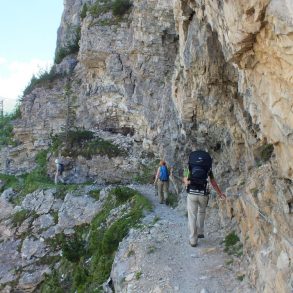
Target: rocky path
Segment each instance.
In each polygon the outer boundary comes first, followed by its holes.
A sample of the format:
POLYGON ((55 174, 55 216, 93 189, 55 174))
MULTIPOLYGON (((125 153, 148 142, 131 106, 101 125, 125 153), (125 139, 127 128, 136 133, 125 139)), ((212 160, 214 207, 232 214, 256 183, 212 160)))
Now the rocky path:
POLYGON ((154 204, 154 211, 145 218, 146 228, 141 231, 132 230, 128 238, 123 241, 120 245, 112 271, 112 278, 117 292, 144 292, 165 293, 170 292, 193 293, 252 292, 245 280, 241 281, 236 278, 240 267, 235 263, 229 264, 231 257, 224 253, 222 244, 223 237, 217 214, 217 209, 209 207, 206 220, 205 239, 199 239, 198 247, 191 247, 188 242, 187 218, 185 213, 160 204, 152 186, 132 186, 146 196, 154 204))

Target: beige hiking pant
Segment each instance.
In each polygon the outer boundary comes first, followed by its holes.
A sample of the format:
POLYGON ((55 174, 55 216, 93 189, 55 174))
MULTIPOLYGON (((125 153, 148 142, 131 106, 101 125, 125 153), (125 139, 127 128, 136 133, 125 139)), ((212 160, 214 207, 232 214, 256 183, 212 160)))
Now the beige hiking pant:
POLYGON ((158 193, 160 202, 164 202, 162 201, 167 200, 168 196, 169 182, 167 181, 161 181, 159 180, 157 184, 158 184, 158 193))
POLYGON ((187 194, 187 201, 188 221, 188 225, 190 233, 189 238, 191 244, 197 244, 198 236, 198 234, 204 234, 204 222, 206 209, 208 201, 208 196, 197 195, 191 194, 187 194))

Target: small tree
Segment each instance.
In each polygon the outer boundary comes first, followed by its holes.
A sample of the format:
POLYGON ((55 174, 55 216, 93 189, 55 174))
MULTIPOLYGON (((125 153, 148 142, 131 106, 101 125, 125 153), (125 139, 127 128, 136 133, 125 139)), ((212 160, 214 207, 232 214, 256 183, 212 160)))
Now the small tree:
POLYGON ((120 16, 124 15, 131 7, 132 5, 130 1, 131 0, 115 0, 112 7, 112 11, 114 16, 120 16))
POLYGON ((88 9, 87 4, 85 3, 82 8, 80 15, 81 20, 83 20, 86 16, 88 9))

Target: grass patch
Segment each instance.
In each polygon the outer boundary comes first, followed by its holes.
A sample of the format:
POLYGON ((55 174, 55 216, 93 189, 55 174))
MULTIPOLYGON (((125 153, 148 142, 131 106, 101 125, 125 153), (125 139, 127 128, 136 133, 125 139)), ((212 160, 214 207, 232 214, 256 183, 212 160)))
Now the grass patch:
POLYGON ((58 213, 59 212, 55 211, 50 215, 52 215, 54 223, 55 224, 57 224, 59 219, 58 213))
POLYGON ((65 197, 67 193, 77 191, 77 190, 79 187, 79 185, 77 184, 73 184, 59 185, 59 183, 56 187, 56 185, 53 186, 57 188, 56 189, 55 197, 60 199, 64 200, 65 197))
POLYGON ((238 275, 237 278, 237 280, 241 282, 242 281, 244 280, 245 276, 245 274, 241 274, 243 275, 238 275))
POLYGON ((135 276, 136 280, 139 280, 141 278, 142 274, 142 273, 143 272, 139 271, 137 272, 136 272, 135 276))
POLYGON ((135 256, 133 255, 135 255, 135 251, 134 250, 130 250, 129 252, 128 250, 127 257, 135 256))
POLYGON ((258 188, 254 188, 250 190, 251 194, 255 197, 257 197, 259 191, 258 188))
POLYGON ((155 252, 157 249, 155 246, 149 246, 147 250, 147 254, 151 254, 155 252))
POLYGON ((54 186, 52 180, 48 177, 47 170, 47 156, 48 150, 42 150, 37 154, 35 159, 37 166, 32 172, 28 173, 18 176, 14 176, 10 175, 0 174, 0 179, 4 181, 4 185, 2 189, 12 188, 19 193, 18 197, 13 197, 11 201, 12 203, 17 204, 21 201, 22 196, 32 192, 40 188, 42 189, 47 188, 51 188, 54 186))
POLYGON ((154 224, 158 222, 161 218, 159 216, 155 216, 152 222, 154 224))
POLYGON ((30 216, 30 211, 26 210, 20 210, 13 214, 13 215, 11 219, 11 220, 13 227, 17 227, 21 225, 24 221, 25 220, 30 216))
POLYGON ((19 176, 18 177, 13 175, 1 174, 0 175, 0 180, 4 182, 4 184, 2 188, 0 188, 0 192, 2 192, 6 189, 11 188, 15 190, 20 190, 21 186, 21 180, 19 176))
POLYGON ((179 198, 178 197, 176 194, 172 193, 169 192, 168 195, 168 197, 166 201, 166 204, 174 208, 177 207, 179 198))
POLYGON ((225 237, 224 243, 225 247, 224 250, 227 254, 231 255, 240 256, 243 254, 243 246, 239 238, 234 231, 233 231, 225 237))
POLYGON ((96 189, 98 190, 92 190, 89 192, 90 196, 94 198, 94 199, 98 201, 100 197, 100 190, 96 189))
POLYGON ((131 198, 137 193, 136 191, 128 187, 118 187, 116 188, 111 190, 110 193, 110 194, 114 196, 116 200, 119 204, 123 204, 124 203, 131 198))
POLYGON ((225 261, 225 265, 229 266, 229 265, 233 264, 234 260, 233 262, 233 259, 230 259, 225 261))

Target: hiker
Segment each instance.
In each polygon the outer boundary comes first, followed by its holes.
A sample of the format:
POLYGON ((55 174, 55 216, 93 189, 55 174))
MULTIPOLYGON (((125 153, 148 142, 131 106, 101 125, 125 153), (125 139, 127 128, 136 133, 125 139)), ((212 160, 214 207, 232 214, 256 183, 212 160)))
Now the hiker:
POLYGON ((208 153, 204 151, 198 150, 190 153, 189 158, 188 164, 188 168, 184 169, 183 182, 186 186, 187 198, 188 224, 190 233, 189 238, 189 244, 193 247, 197 246, 198 238, 204 238, 204 222, 206 209, 208 202, 209 195, 208 184, 208 179, 220 198, 223 199, 227 197, 223 194, 216 182, 212 172, 212 159, 208 153))
POLYGON ((63 172, 64 170, 64 166, 61 162, 60 159, 56 159, 55 161, 56 167, 55 180, 54 180, 56 185, 57 184, 59 179, 63 184, 64 182, 64 181, 62 177, 63 172))
POLYGON ((166 205, 167 203, 168 198, 169 180, 169 172, 167 168, 166 163, 164 160, 161 160, 159 164, 160 165, 157 171, 154 183, 156 186, 156 183, 158 188, 158 192, 160 203, 161 204, 163 204, 165 200, 166 205))

